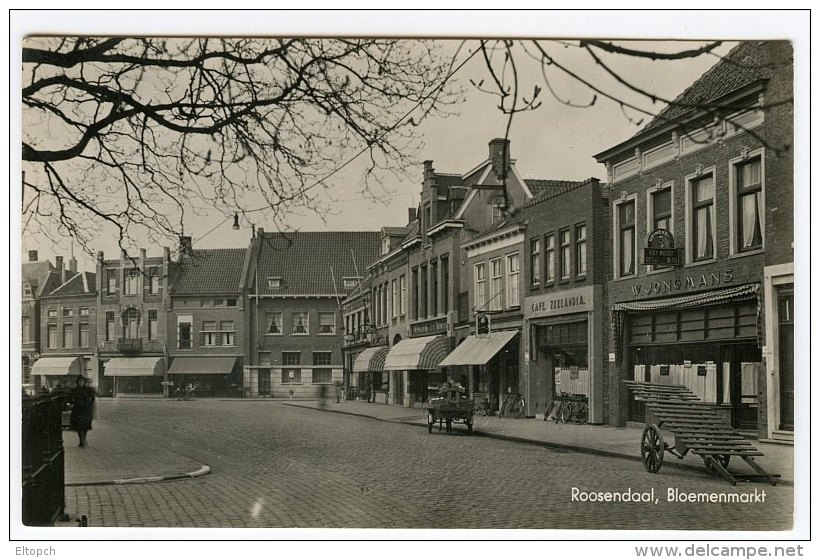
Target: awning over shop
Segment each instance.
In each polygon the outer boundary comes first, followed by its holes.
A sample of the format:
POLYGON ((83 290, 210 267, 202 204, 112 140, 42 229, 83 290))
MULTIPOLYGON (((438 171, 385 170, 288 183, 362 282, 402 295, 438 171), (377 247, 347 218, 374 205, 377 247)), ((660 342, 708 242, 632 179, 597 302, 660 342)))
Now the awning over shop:
POLYGON ((441 361, 446 357, 449 352, 447 339, 443 336, 431 336, 406 339, 399 342, 392 347, 387 355, 385 362, 385 370, 425 370, 436 369, 441 361))
POLYGON ((484 365, 488 362, 511 340, 518 334, 518 331, 503 331, 501 332, 495 332, 480 337, 476 335, 470 335, 462 342, 447 356, 438 364, 442 366, 477 365, 484 365))
POLYGON ((680 309, 718 305, 757 298, 759 291, 759 284, 746 284, 743 285, 690 295, 650 300, 618 303, 613 306, 613 311, 652 311, 668 309, 680 309))
POLYGON ((199 374, 205 375, 210 374, 218 374, 227 375, 233 372, 236 361, 236 357, 212 357, 201 356, 197 357, 179 357, 175 358, 170 367, 167 373, 176 375, 183 374, 190 374, 194 375, 199 374))
POLYGON ((110 377, 115 376, 122 377, 127 376, 131 377, 140 376, 163 376, 162 357, 137 357, 135 358, 113 358, 105 364, 104 376, 110 377))
POLYGON ((55 376, 72 375, 79 375, 83 373, 81 357, 73 356, 75 357, 46 357, 38 359, 33 365, 30 372, 31 375, 51 375, 55 376))
POLYGON ((353 368, 353 372, 382 372, 385 368, 385 360, 390 348, 386 346, 369 347, 359 353, 355 360, 353 368))

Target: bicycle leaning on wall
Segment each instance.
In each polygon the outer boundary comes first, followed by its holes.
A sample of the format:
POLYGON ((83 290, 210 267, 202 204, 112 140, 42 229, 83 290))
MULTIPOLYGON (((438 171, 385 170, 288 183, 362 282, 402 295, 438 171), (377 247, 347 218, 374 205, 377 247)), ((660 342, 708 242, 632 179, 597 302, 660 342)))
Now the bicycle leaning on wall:
POLYGON ((523 396, 519 394, 509 393, 504 395, 499 412, 499 417, 509 417, 519 419, 524 418, 525 406, 525 402, 523 396))
POLYGON ((561 392, 550 404, 544 416, 544 421, 553 420, 554 422, 584 424, 588 423, 588 397, 583 394, 572 394, 561 392))

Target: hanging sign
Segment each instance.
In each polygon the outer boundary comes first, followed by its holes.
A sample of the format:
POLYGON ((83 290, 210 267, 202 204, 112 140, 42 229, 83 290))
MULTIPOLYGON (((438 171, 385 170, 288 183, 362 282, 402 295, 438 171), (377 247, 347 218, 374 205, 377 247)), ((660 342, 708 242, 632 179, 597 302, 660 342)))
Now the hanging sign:
POLYGON ((662 229, 656 229, 650 233, 647 242, 648 246, 644 248, 644 264, 649 265, 680 266, 680 249, 676 248, 673 236, 668 230, 662 229))

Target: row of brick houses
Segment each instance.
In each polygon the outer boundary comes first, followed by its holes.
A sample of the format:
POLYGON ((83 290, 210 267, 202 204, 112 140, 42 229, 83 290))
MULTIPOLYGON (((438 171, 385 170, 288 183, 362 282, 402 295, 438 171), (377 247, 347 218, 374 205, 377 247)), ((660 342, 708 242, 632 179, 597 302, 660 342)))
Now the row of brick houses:
POLYGON ((419 206, 409 209, 407 222, 371 232, 255 232, 246 249, 196 249, 183 237, 178 256, 105 258, 100 253, 95 274, 31 263, 28 309, 40 311, 39 328, 44 343, 38 351, 29 343, 29 361, 40 352, 31 372, 52 385, 58 376, 85 371, 104 393, 161 392, 192 383, 201 394, 311 398, 322 394, 329 385, 342 384, 348 396, 404 407, 423 407, 436 386, 449 378, 464 385, 472 396, 497 411, 506 393, 522 394, 528 418, 542 414, 558 392, 587 395, 591 423, 619 426, 644 420, 644 411, 630 399, 622 380, 633 379, 684 384, 724 412, 733 425, 766 438, 791 440, 794 428, 793 320, 794 308, 792 105, 791 47, 786 43, 745 42, 735 48, 633 137, 593 156, 607 168, 607 180, 524 179, 507 140, 490 140, 486 159, 464 173, 443 173, 424 161, 419 206))

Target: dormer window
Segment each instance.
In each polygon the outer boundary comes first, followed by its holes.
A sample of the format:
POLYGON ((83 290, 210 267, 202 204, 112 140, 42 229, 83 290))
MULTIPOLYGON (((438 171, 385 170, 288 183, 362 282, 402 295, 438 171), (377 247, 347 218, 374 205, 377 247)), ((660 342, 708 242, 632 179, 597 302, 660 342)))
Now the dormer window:
POLYGON ((282 281, 281 277, 268 277, 267 280, 267 287, 271 289, 277 289, 281 287, 282 285, 282 281))
POLYGON ((26 297, 31 297, 32 295, 32 289, 30 284, 26 282, 26 283, 23 284, 23 296, 26 297))
POLYGON ((505 200, 503 196, 498 196, 492 199, 492 224, 500 223, 504 216, 504 211, 506 208, 505 200))
POLYGON ((381 255, 385 255, 390 252, 390 240, 389 236, 384 236, 382 237, 381 242, 381 255))
POLYGON ((349 289, 351 288, 355 288, 358 284, 358 280, 357 278, 349 277, 343 277, 342 282, 343 288, 349 289))

